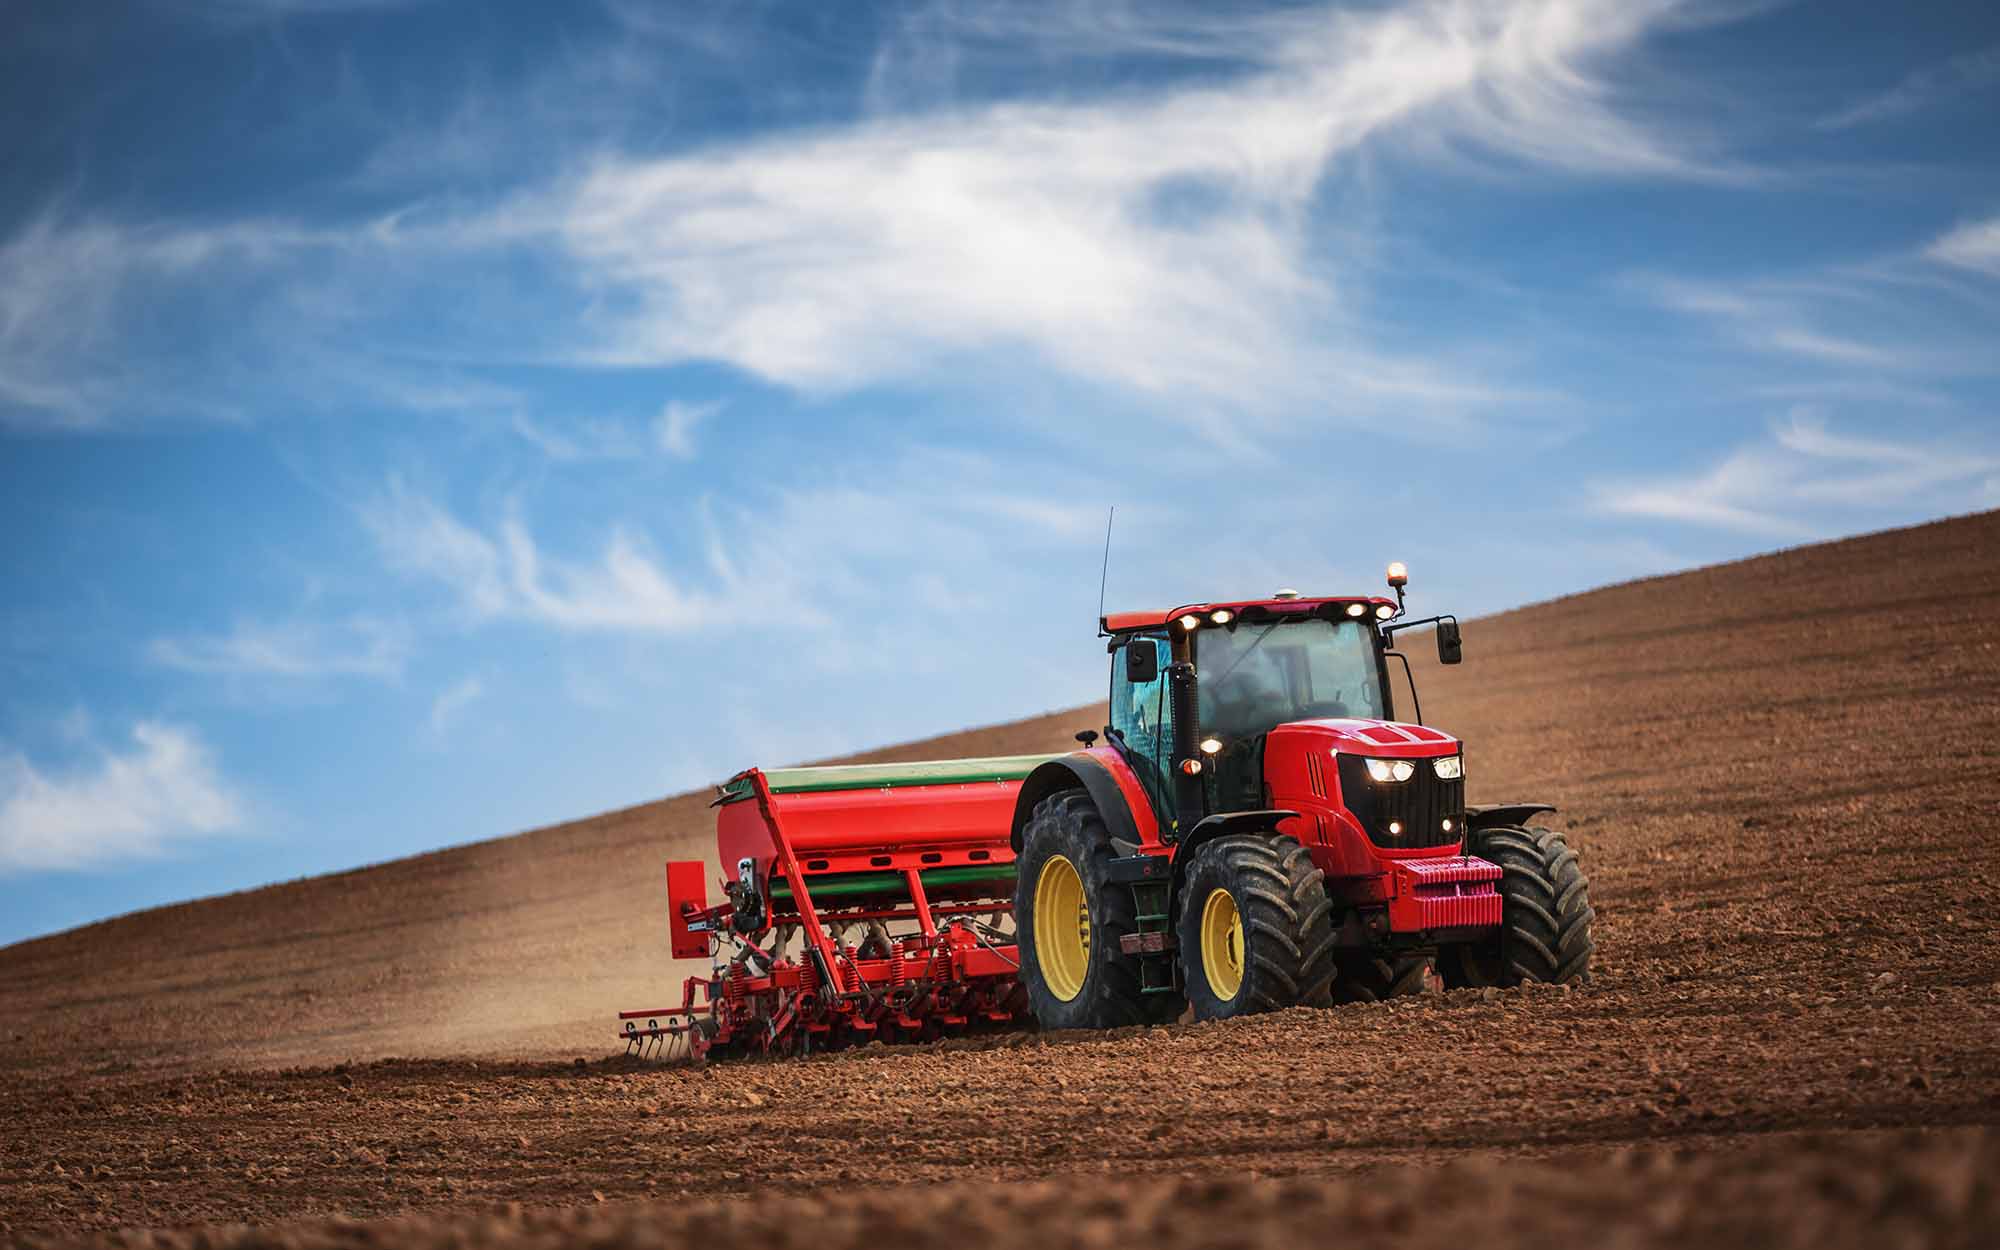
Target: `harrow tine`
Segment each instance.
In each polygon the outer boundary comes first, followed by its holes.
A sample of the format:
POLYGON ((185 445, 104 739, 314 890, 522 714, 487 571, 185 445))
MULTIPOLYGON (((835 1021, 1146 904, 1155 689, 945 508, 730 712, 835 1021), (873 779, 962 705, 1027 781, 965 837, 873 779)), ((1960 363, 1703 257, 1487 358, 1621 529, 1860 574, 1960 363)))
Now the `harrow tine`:
POLYGON ((671 1018, 664 1027, 658 1017, 646 1019, 643 1029, 635 1020, 626 1020, 620 1035, 626 1043, 625 1055, 644 1061, 668 1061, 694 1058, 693 1020, 677 1025, 671 1018))

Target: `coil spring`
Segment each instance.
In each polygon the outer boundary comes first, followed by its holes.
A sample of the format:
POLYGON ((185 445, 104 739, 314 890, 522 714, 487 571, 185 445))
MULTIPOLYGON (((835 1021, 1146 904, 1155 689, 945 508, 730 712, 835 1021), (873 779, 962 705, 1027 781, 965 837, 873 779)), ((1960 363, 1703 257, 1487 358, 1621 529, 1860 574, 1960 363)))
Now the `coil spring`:
POLYGON ((819 971, 813 958, 804 958, 798 966, 798 990, 794 1001, 801 1018, 811 1018, 817 1015, 820 1006, 817 993, 820 983, 819 971))
POLYGON ((739 961, 731 965, 729 976, 724 986, 725 998, 732 1016, 740 1015, 744 998, 747 993, 748 973, 742 962, 739 961))
POLYGON ((907 981, 907 975, 903 953, 899 950, 892 953, 890 963, 890 983, 893 989, 903 987, 907 981))

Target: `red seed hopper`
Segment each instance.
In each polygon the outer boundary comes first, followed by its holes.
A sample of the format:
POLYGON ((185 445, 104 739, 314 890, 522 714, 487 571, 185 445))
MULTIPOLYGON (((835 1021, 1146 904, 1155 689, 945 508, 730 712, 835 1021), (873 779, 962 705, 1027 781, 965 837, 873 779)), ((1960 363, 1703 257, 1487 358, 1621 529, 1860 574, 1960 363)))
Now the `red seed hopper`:
POLYGON ((620 1035, 636 1054, 804 1053, 874 1040, 926 1040, 984 1027, 1020 1027, 1030 1023, 1012 927, 1015 874, 1010 835, 1015 799, 1023 779, 1049 756, 1022 756, 920 763, 745 771, 722 786, 715 803, 723 901, 710 904, 703 861, 668 862, 669 921, 674 957, 711 959, 709 975, 687 977, 679 1006, 620 1014, 620 1035))

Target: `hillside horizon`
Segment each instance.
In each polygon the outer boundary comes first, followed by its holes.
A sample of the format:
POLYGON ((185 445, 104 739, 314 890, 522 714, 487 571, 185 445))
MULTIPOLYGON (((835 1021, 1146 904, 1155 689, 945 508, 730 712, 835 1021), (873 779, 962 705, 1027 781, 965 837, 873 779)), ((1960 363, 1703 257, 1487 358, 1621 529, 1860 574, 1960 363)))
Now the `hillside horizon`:
MULTIPOLYGON (((561 820, 504 833, 488 834, 325 872, 278 879, 240 889, 204 894, 119 913, 0 944, 0 955, 103 926, 209 902, 255 895, 266 891, 379 870, 436 856, 548 833, 595 821, 618 821, 676 802, 709 794, 707 787, 599 810, 561 820)), ((1007 754, 1009 750, 959 752, 954 743, 996 737, 1044 744, 1053 725, 1084 716, 1077 728, 1099 728, 1104 717, 1102 700, 1071 705, 1008 721, 941 732, 914 739, 861 748, 849 753, 800 761, 745 761, 741 767, 786 767, 949 758, 955 754, 1007 754)), ((1640 588, 1700 573, 1719 573, 1782 558, 1794 553, 2000 516, 2000 510, 1988 510, 1813 542, 1797 543, 1722 562, 1615 581, 1549 597, 1465 619, 1469 626, 1502 621, 1518 614, 1558 608, 1596 595, 1640 588)), ((1021 753, 1067 749, 1067 737, 1060 746, 1026 746, 1021 753)))

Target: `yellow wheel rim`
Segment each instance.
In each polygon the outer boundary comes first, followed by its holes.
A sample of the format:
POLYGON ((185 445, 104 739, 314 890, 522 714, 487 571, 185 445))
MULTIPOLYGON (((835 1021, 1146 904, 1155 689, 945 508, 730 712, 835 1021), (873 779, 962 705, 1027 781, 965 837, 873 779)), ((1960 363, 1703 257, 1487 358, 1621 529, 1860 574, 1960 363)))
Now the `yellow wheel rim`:
POLYGON ((1211 990, 1219 1000, 1232 1001, 1241 988, 1243 977, 1244 934, 1240 915, 1233 896, 1226 889, 1218 888, 1211 891, 1204 904, 1200 927, 1202 966, 1211 990))
POLYGON ((1090 952, 1090 918, 1081 878, 1075 866, 1066 858, 1057 854, 1045 861, 1038 876, 1034 896, 1034 935, 1037 961, 1046 987, 1059 1001, 1073 1001, 1081 992, 1088 972, 1090 952))

